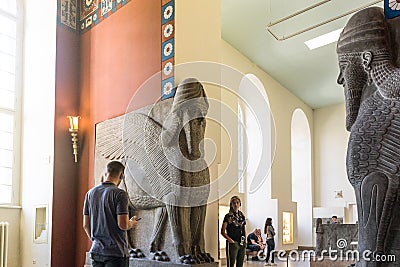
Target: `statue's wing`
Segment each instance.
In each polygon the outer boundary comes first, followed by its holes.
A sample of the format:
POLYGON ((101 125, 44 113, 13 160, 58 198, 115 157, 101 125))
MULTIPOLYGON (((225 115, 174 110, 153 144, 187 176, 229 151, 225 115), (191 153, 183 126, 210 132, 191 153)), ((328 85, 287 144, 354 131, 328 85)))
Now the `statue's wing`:
MULTIPOLYGON (((135 183, 143 189, 148 194, 156 199, 161 200, 172 191, 172 184, 176 185, 180 185, 180 174, 176 167, 171 165, 160 142, 160 138, 162 130, 162 126, 150 117, 144 114, 132 112, 122 116, 103 122, 96 127, 96 146, 98 152, 104 157, 111 160, 117 160, 126 159, 127 161, 132 160, 137 164, 134 165, 141 169, 145 174, 142 178, 134 177, 135 183)), ((130 172, 134 174, 135 170, 130 172)))
POLYGON ((122 128, 124 121, 125 116, 121 116, 96 124, 96 151, 103 157, 110 160, 120 160, 124 158, 124 153, 122 141, 122 128))
POLYGON ((127 159, 132 159, 139 163, 139 164, 146 173, 146 179, 145 184, 141 187, 152 196, 159 200, 161 200, 172 191, 171 184, 179 184, 180 180, 179 172, 175 167, 171 165, 165 153, 161 144, 161 140, 162 126, 150 117, 139 113, 131 113, 126 115, 125 121, 123 127, 123 149, 127 159))

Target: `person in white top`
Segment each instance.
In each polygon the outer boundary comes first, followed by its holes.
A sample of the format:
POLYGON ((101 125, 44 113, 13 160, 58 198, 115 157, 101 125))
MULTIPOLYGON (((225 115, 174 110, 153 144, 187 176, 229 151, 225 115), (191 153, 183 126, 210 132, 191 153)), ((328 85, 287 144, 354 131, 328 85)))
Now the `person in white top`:
POLYGON ((266 234, 267 248, 266 261, 265 266, 276 266, 276 264, 274 262, 274 255, 273 251, 275 248, 275 243, 274 239, 275 233, 274 227, 272 225, 272 218, 267 218, 265 223, 264 232, 265 236, 266 234), (269 264, 269 260, 271 257, 271 261, 269 264))

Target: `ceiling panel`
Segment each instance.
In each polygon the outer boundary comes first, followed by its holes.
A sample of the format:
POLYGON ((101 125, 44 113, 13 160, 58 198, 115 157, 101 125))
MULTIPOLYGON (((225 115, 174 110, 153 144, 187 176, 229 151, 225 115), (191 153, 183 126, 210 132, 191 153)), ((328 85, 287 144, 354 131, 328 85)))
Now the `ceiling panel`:
MULTIPOLYGON (((292 1, 286 0, 276 0, 272 1, 260 0, 241 1, 221 0, 222 34, 223 39, 229 43, 307 104, 313 108, 319 108, 344 102, 343 88, 335 83, 338 72, 336 49, 335 43, 310 51, 303 42, 318 36, 343 27, 351 15, 349 15, 300 34, 283 41, 276 40, 266 29, 268 24, 322 2, 301 0, 292 1)), ((369 4, 374 1, 351 0, 331 0, 312 9, 271 27, 273 31, 278 37, 286 36, 322 23, 350 11, 369 4)))

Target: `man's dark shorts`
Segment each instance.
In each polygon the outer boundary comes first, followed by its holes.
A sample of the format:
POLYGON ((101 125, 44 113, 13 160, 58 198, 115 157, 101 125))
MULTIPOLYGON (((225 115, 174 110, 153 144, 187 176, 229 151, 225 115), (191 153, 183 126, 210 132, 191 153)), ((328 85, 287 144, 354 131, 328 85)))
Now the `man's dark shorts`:
POLYGON ((247 249, 250 249, 252 251, 259 251, 260 250, 260 246, 256 244, 249 244, 247 247, 247 249))

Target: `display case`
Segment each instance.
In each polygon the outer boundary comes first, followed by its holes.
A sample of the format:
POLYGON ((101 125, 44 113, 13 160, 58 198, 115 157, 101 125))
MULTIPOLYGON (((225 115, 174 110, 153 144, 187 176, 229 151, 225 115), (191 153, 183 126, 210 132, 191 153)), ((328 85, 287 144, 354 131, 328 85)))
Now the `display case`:
POLYGON ((36 207, 35 212, 35 216, 34 235, 34 243, 47 243, 48 241, 48 222, 47 209, 47 205, 42 205, 44 206, 40 206, 36 207))
POLYGON ((283 212, 282 215, 282 219, 283 225, 282 230, 282 238, 283 244, 293 244, 293 213, 291 212, 283 212))

